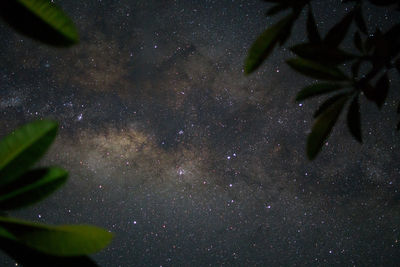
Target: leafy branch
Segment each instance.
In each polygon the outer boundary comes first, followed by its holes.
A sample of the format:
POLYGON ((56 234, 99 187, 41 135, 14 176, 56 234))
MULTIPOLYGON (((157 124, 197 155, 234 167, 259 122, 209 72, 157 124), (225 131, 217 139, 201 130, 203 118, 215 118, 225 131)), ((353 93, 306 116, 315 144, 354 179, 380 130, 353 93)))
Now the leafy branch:
MULTIPOLYGON (((88 225, 68 225, 54 226, 25 221, 7 216, 7 211, 23 208, 40 201, 55 191, 67 181, 68 173, 59 167, 51 167, 30 169, 45 153, 53 142, 57 134, 58 124, 52 121, 40 120, 25 125, 11 133, 0 141, 0 248, 19 263, 28 266, 98 266, 87 255, 97 252, 109 244, 113 236, 108 230, 88 225)), ((55 46, 69 46, 78 42, 79 38, 75 27, 72 21, 58 6, 47 0, 3 0, 0 4, 0 17, 17 31, 41 42, 55 46)))
MULTIPOLYGON (((339 21, 322 37, 317 26, 311 4, 312 0, 263 0, 274 4, 267 12, 267 16, 273 16, 288 10, 289 14, 267 29, 258 37, 251 47, 244 64, 244 70, 247 75, 254 72, 269 56, 277 45, 283 46, 288 39, 294 24, 302 12, 307 8, 306 28, 308 41, 294 45, 290 49, 297 57, 285 61, 289 66, 296 71, 308 77, 323 81, 301 89, 295 100, 302 101, 317 96, 333 93, 337 93, 325 101, 317 110, 314 115, 315 121, 307 140, 307 157, 312 160, 317 156, 329 136, 343 109, 347 106, 347 124, 350 132, 357 141, 362 142, 362 136, 359 99, 360 95, 364 95, 368 100, 374 102, 380 109, 386 100, 390 87, 389 71, 394 68, 400 73, 400 24, 393 24, 385 33, 378 29, 371 35, 364 18, 362 8, 365 1, 361 0, 343 0, 343 4, 353 2, 352 7, 343 18, 339 21), (356 27, 352 34, 354 47, 349 53, 340 46, 349 33, 353 22, 356 27), (344 64, 351 64, 351 73, 347 73, 343 70, 344 64)), ((369 0, 371 4, 394 10, 400 10, 400 0, 387 0, 383 1, 369 0)), ((400 130, 400 121, 396 128, 400 130)), ((400 103, 397 111, 400 113, 400 103)))

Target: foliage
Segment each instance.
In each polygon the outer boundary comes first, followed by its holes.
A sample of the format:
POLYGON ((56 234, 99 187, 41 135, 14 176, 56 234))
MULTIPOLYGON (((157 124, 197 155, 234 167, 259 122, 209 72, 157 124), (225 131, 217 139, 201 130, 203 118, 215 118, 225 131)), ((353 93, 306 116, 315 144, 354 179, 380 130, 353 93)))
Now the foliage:
MULTIPOLYGON (((390 87, 389 76, 389 71, 395 67, 400 74, 400 24, 393 23, 387 31, 383 32, 379 29, 372 33, 368 28, 363 15, 364 0, 343 0, 342 4, 352 5, 346 15, 331 28, 324 37, 321 36, 312 11, 312 0, 263 0, 274 5, 266 12, 269 17, 285 11, 289 14, 264 31, 251 46, 244 64, 245 73, 249 74, 255 71, 268 57, 277 45, 284 45, 290 34, 292 27, 303 11, 307 8, 306 27, 308 42, 297 44, 289 49, 298 57, 286 60, 289 66, 303 75, 328 82, 319 82, 301 89, 296 98, 297 101, 302 101, 315 96, 326 94, 336 93, 337 94, 327 99, 318 109, 314 116, 315 120, 312 130, 307 140, 307 154, 309 159, 314 159, 321 150, 333 127, 345 107, 348 106, 347 115, 347 124, 350 132, 357 141, 362 142, 359 96, 363 95, 381 108, 385 101, 390 87), (352 28, 353 22, 356 26, 352 32, 354 48, 348 49, 353 52, 346 52, 341 45, 352 28), (346 64, 351 64, 351 69, 347 75, 345 68, 346 64)), ((400 0, 368 0, 371 4, 387 8, 400 10, 400 0)), ((400 103, 397 111, 400 113, 400 103)), ((396 128, 400 129, 400 122, 396 128)))
MULTIPOLYGON (((23 126, 1 140, 0 145, 0 210, 5 211, 23 208, 39 201, 46 197, 65 183, 68 175, 65 170, 55 167, 49 167, 40 169, 28 170, 32 165, 39 160, 53 142, 57 132, 57 123, 45 120, 39 120, 23 126)), ((91 266, 95 265, 89 259, 85 259, 85 255, 99 251, 111 241, 112 234, 105 230, 93 226, 77 225, 52 226, 24 221, 0 215, 0 247, 18 262, 24 262, 28 265, 37 266, 38 262, 41 266, 45 266, 48 261, 54 264, 56 258, 62 263, 66 260, 71 264, 74 258, 79 261, 91 262, 91 266), (24 251, 29 251, 30 256, 37 260, 26 262, 24 251), (9 243, 18 248, 18 253, 10 251, 9 243), (49 260, 45 256, 49 254, 49 260)))
MULTIPOLYGON (((104 229, 88 225, 71 225, 53 226, 25 221, 6 216, 4 212, 29 206, 45 198, 66 182, 69 173, 59 167, 49 167, 30 170, 32 166, 44 155, 56 137, 58 126, 56 122, 45 120, 39 120, 23 126, 4 138, 0 142, 0 209, 2 216, 0 216, 0 248, 19 263, 25 266, 97 266, 87 255, 103 249, 112 239, 112 234, 104 229)), ((69 46, 79 41, 78 34, 72 21, 54 4, 47 0, 3 0, 0 4, 0 15, 2 19, 15 29, 23 34, 50 45, 61 46, 69 46)))
POLYGON ((75 44, 79 41, 78 33, 71 19, 55 4, 48 0, 2 0, 0 3, 0 17, 17 31, 25 35, 47 44, 55 46, 69 46, 75 44))

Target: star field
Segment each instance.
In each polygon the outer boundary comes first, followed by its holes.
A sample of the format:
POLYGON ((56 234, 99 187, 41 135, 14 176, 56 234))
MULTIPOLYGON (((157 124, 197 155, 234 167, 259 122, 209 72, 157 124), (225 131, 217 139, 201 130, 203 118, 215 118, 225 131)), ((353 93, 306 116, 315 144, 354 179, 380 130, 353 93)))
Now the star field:
MULTIPOLYGON (((41 203, 12 215, 47 223, 89 223, 104 227, 115 233, 112 245, 92 257, 102 266, 393 266, 400 260, 400 197, 399 134, 394 128, 397 118, 391 109, 397 102, 387 102, 381 113, 371 103, 365 103, 363 122, 364 144, 360 145, 352 139, 343 120, 337 125, 319 157, 311 163, 305 156, 305 141, 312 123, 312 113, 322 99, 295 104, 294 98, 299 88, 313 82, 290 70, 284 62, 291 52, 282 47, 253 75, 244 76, 243 62, 250 45, 262 30, 275 22, 264 15, 268 5, 262 1, 100 1, 58 1, 80 29, 80 45, 66 49, 51 48, 16 34, 4 24, 0 24, 0 85, 1 137, 17 126, 37 118, 52 118, 60 123, 59 136, 41 164, 61 166, 69 171, 70 177, 66 186, 41 203)), ((317 23, 326 31, 343 13, 342 4, 332 1, 313 1, 317 23)), ((393 15, 367 7, 371 13, 368 22, 382 25, 393 20, 393 15)), ((293 34, 290 44, 304 40, 304 30, 299 27, 293 34)), ((1 254, 0 262, 13 267, 13 261, 1 254)), ((399 85, 398 77, 393 75, 392 83, 399 85)))

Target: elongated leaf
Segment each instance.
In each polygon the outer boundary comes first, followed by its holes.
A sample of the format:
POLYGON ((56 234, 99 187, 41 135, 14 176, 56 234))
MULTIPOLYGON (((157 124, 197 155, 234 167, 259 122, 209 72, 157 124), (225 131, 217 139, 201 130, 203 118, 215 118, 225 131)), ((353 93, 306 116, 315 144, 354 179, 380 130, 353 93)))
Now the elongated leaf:
POLYGON ((292 19, 292 15, 289 15, 284 18, 274 25, 270 27, 261 34, 253 44, 250 49, 247 57, 245 61, 244 71, 247 75, 252 72, 258 68, 262 63, 270 54, 278 42, 280 37, 281 32, 290 21, 292 19))
POLYGON ((40 120, 41 121, 36 121, 23 126, 4 138, 0 142, 0 186, 11 182, 28 170, 31 166, 39 160, 47 150, 55 138, 57 131, 57 123, 52 121, 40 120))
POLYGON ((308 137, 307 142, 307 155, 310 160, 314 159, 320 151, 323 145, 328 137, 342 110, 348 98, 347 96, 343 96, 326 109, 316 120, 314 124, 311 132, 308 137))
POLYGON ((400 74, 400 59, 397 59, 395 62, 395 67, 399 74, 400 74))
POLYGON ((359 7, 355 12, 355 18, 354 16, 355 22, 358 28, 362 33, 367 34, 368 34, 368 29, 365 22, 362 11, 361 7, 359 7))
POLYGON ((360 60, 356 61, 352 64, 351 69, 353 78, 357 78, 359 73, 359 70, 362 62, 363 61, 360 60))
POLYGON ((387 73, 384 73, 377 82, 375 86, 371 86, 367 84, 362 86, 362 90, 367 98, 368 99, 376 103, 376 105, 380 108, 381 108, 386 99, 389 89, 389 79, 387 73))
POLYGON ((49 168, 45 169, 42 169, 30 171, 26 173, 15 182, 0 189, 0 210, 9 210, 24 207, 35 203, 43 199, 53 192, 63 184, 64 184, 67 179, 68 173, 62 169, 58 168, 49 168))
POLYGON ((25 267, 35 267, 39 266, 44 267, 69 267, 74 266, 97 267, 98 265, 87 256, 67 257, 62 257, 45 254, 18 243, 18 242, 0 237, 0 249, 12 258, 19 264, 25 267))
MULTIPOLYGON (((24 221, 13 218, 4 217, 0 217, 0 227, 4 228, 7 232, 13 236, 12 240, 40 252, 56 256, 66 257, 87 255, 98 251, 108 245, 112 238, 112 234, 105 230, 97 227, 85 225, 74 225, 52 226, 24 221)), ((4 231, 0 232, 1 237, 8 239, 11 237, 2 235, 4 231)))
POLYGON ((389 89, 389 80, 388 75, 386 72, 378 81, 375 87, 376 88, 375 95, 375 101, 379 108, 381 108, 385 101, 387 97, 389 89))
POLYGON ((370 0, 368 1, 374 4, 374 5, 381 6, 386 6, 395 4, 395 3, 399 1, 397 0, 370 0))
POLYGON ((338 94, 329 98, 322 103, 314 113, 313 117, 316 118, 324 112, 334 103, 338 101, 338 99, 349 96, 348 95, 348 93, 342 93, 338 94))
POLYGON ((0 15, 4 20, 18 31, 30 37, 51 45, 62 46, 68 46, 77 43, 79 39, 77 31, 71 19, 55 4, 48 0, 2 0, 0 4, 0 15))
POLYGON ((363 52, 364 51, 361 37, 359 33, 359 32, 356 31, 354 34, 353 41, 356 48, 361 52, 363 52))
POLYGON ((356 58, 356 56, 348 53, 338 48, 329 46, 325 44, 319 43, 302 43, 304 44, 299 44, 292 47, 291 50, 297 55, 305 59, 328 65, 336 65, 341 64, 345 62, 350 61, 356 58))
POLYGON ((304 88, 298 93, 296 97, 296 101, 301 101, 308 98, 331 92, 336 91, 344 87, 344 85, 335 83, 317 83, 312 85, 311 85, 304 88))
POLYGON ((272 16, 281 12, 289 8, 290 8, 290 6, 285 4, 280 3, 278 4, 277 4, 269 9, 266 13, 267 16, 272 16))
POLYGON ((319 43, 321 42, 321 38, 319 32, 318 33, 318 28, 316 24, 312 10, 311 5, 309 5, 309 9, 308 14, 307 21, 306 25, 307 33, 308 38, 311 43, 319 43))
POLYGON ((362 143, 361 123, 360 114, 360 108, 358 99, 358 95, 356 98, 355 96, 351 103, 347 114, 347 124, 350 131, 350 132, 355 139, 361 143, 362 143))
POLYGON ((329 30, 324 40, 324 43, 330 46, 335 47, 339 46, 339 45, 344 39, 348 31, 354 16, 354 12, 352 11, 351 11, 339 22, 333 27, 329 30))
POLYGON ((307 76, 318 79, 325 80, 340 81, 344 81, 348 79, 344 73, 337 68, 328 66, 312 61, 301 58, 293 58, 293 59, 286 60, 290 67, 299 72, 307 76))

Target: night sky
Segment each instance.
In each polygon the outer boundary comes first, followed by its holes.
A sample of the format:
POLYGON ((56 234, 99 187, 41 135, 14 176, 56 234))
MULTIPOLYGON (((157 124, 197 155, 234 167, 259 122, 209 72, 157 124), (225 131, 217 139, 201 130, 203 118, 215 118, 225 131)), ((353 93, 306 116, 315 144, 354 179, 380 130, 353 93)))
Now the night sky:
MULTIPOLYGON (((306 137, 312 125, 312 114, 324 97, 300 103, 293 101, 299 89, 314 82, 290 70, 284 62, 292 54, 282 46, 252 75, 244 76, 243 63, 250 45, 263 30, 278 19, 264 16, 269 5, 261 1, 151 0, 89 1, 58 1, 79 28, 81 42, 75 47, 64 49, 49 47, 17 34, 4 23, 0 23, 0 135, 4 136, 18 126, 38 118, 52 118, 60 123, 59 135, 41 165, 59 165, 71 173, 66 185, 46 200, 32 207, 10 214, 22 218, 50 224, 87 223, 105 227, 116 234, 111 245, 92 257, 102 266, 394 266, 398 266, 400 259, 400 134, 394 130, 399 118, 395 113, 399 92, 391 92, 381 112, 371 103, 361 99, 364 144, 360 145, 350 135, 342 117, 316 161, 307 160, 305 150, 306 137)), ((323 33, 345 13, 339 1, 313 1, 316 19, 323 33)), ((376 8, 365 8, 369 26, 385 28, 399 15, 376 8)), ((286 47, 306 40, 303 17, 298 22, 286 47)), ((14 266, 14 261, 0 254, 1 266, 14 266)), ((390 75, 393 88, 400 86, 398 75, 394 72, 390 75)), ((351 38, 343 45, 351 48, 351 38)))

